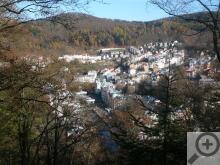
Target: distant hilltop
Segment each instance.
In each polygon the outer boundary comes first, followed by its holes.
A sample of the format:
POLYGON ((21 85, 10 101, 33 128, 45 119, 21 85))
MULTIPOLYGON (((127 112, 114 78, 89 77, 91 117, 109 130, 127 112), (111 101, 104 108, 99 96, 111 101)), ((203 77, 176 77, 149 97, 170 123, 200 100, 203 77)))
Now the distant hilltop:
MULTIPOLYGON (((181 24, 187 24, 183 21, 176 20, 173 18, 168 18, 147 22, 132 22, 120 20, 114 20, 96 17, 89 15, 77 13, 65 13, 57 16, 30 22, 22 26, 22 32, 24 33, 19 36, 14 35, 13 38, 18 37, 16 43, 11 46, 11 49, 22 54, 43 54, 48 55, 72 54, 83 53, 95 51, 98 49, 103 49, 109 47, 124 47, 132 45, 137 46, 150 42, 156 42, 154 41, 164 42, 173 40, 177 40, 181 42, 186 46, 198 46, 205 48, 212 47, 206 43, 211 43, 211 38, 207 33, 201 34, 195 37, 190 37, 183 35, 184 28, 181 24), (60 22, 56 23, 50 21, 60 22), (175 23, 171 21, 175 20, 175 23)), ((199 13, 192 14, 189 16, 195 16, 199 13)))

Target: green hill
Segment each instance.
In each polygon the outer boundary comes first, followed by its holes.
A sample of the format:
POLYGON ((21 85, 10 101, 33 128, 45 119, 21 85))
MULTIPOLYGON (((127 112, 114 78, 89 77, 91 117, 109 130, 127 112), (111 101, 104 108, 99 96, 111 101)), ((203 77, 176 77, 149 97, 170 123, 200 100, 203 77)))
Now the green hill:
MULTIPOLYGON (((105 47, 125 47, 131 45, 142 45, 147 42, 158 41, 178 40, 184 43, 188 46, 193 45, 203 46, 208 46, 209 35, 206 33, 202 35, 191 37, 184 35, 184 34, 188 29, 185 22, 173 18, 169 18, 148 22, 132 22, 120 20, 115 20, 100 18, 84 14, 74 13, 70 13, 66 14, 62 14, 54 17, 33 21, 19 27, 20 32, 18 36, 13 35, 14 41, 11 45, 11 49, 20 54, 48 54, 46 55, 55 54, 75 53, 86 52, 92 52, 98 48, 105 47)), ((196 26, 194 24, 190 26, 196 26)))

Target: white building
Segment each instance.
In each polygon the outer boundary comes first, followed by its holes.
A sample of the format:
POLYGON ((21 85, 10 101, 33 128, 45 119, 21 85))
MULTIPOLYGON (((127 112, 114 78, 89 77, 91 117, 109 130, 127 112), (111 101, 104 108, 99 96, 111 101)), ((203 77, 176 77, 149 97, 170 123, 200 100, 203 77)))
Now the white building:
POLYGON ((90 71, 86 74, 88 75, 81 75, 76 77, 76 81, 79 82, 84 83, 88 82, 89 83, 95 83, 95 81, 97 77, 97 71, 90 71))
POLYGON ((131 76, 135 76, 136 74, 136 69, 131 69, 133 68, 129 69, 129 75, 131 76))
POLYGON ((71 62, 76 60, 80 60, 79 61, 84 63, 86 62, 89 62, 94 63, 101 60, 101 57, 99 56, 95 56, 81 55, 65 55, 63 56, 58 58, 58 60, 65 60, 67 62, 71 62))

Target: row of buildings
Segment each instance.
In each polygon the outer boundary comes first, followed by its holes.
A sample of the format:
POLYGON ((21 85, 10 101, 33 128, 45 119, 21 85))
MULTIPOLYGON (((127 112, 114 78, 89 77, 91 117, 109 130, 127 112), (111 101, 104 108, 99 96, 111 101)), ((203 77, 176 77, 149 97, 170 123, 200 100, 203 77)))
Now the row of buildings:
POLYGON ((97 86, 96 91, 99 95, 100 94, 102 101, 109 107, 113 109, 119 109, 125 105, 126 103, 126 98, 122 93, 122 91, 116 89, 115 85, 111 82, 107 82, 104 78, 102 81, 98 80, 97 81, 97 86))

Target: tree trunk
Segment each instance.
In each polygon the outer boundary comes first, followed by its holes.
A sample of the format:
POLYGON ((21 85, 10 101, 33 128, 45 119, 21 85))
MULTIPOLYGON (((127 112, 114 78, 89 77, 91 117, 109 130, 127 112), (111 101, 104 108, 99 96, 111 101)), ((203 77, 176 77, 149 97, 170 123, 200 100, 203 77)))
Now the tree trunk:
POLYGON ((53 160, 53 165, 57 165, 57 161, 58 151, 58 121, 57 117, 58 119, 57 115, 58 117, 57 111, 56 109, 55 113, 56 117, 55 115, 55 128, 54 132, 55 130, 54 135, 54 145, 53 160))
POLYGON ((214 30, 213 33, 213 38, 214 50, 217 56, 218 61, 220 62, 220 52, 218 46, 218 35, 216 30, 214 30))

